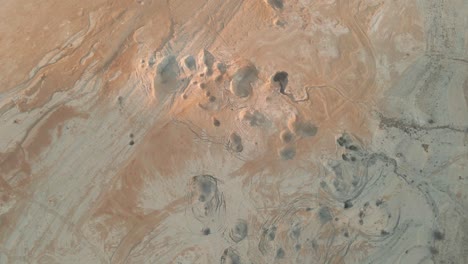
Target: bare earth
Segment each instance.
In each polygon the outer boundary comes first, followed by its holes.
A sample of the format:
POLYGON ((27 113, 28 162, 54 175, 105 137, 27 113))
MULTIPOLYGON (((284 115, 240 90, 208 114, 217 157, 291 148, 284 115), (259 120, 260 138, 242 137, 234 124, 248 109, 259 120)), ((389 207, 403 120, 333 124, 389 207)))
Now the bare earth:
POLYGON ((468 4, 467 0, 139 0, 133 1, 3 0, 0 15, 0 263, 83 263, 266 264, 275 263, 468 264, 468 4))

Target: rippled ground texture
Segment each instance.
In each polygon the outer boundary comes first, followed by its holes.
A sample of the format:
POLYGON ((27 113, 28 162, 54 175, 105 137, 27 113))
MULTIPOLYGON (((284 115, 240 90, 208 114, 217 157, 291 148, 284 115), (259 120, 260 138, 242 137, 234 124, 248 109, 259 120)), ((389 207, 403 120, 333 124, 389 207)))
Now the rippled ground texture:
POLYGON ((468 2, 464 0, 317 0, 216 0, 58 1, 4 0, 0 12, 0 263, 354 263, 468 263, 468 19, 468 2))

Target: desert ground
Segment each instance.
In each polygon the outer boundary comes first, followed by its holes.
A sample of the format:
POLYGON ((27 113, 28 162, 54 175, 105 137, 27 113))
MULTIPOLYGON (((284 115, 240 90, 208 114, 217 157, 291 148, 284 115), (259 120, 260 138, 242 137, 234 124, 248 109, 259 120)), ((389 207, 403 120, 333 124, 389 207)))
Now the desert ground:
POLYGON ((3 0, 0 13, 0 264, 136 263, 172 264, 281 264, 465 264, 468 260, 468 0, 92 0, 3 0))

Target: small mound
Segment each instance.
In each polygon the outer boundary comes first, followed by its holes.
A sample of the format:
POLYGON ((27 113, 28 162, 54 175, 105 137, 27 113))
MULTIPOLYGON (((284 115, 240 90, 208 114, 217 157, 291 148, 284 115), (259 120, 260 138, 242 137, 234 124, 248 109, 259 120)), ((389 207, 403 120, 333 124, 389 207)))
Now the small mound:
POLYGON ((238 220, 234 227, 230 230, 230 237, 233 241, 237 243, 241 241, 247 236, 248 232, 248 226, 246 221, 241 219, 239 220, 238 220))
POLYGON ((272 8, 277 9, 282 9, 284 7, 283 0, 266 0, 266 3, 272 7, 272 8))
POLYGON ((219 120, 217 118, 213 117, 212 118, 212 122, 215 127, 219 127, 221 124, 219 120))
POLYGON ((190 55, 186 57, 185 57, 183 61, 185 66, 190 70, 194 71, 195 69, 196 71, 196 62, 194 57, 190 55))
POLYGON ((234 132, 230 134, 229 141, 229 145, 232 150, 236 152, 241 152, 243 151, 242 138, 236 133, 234 132))
POLYGON ((225 64, 221 62, 220 62, 218 63, 217 64, 217 68, 220 73, 223 74, 226 72, 227 68, 225 64))
POLYGON ((193 180, 194 190, 200 202, 203 202, 211 200, 214 195, 216 194, 217 190, 217 184, 216 180, 213 176, 209 175, 200 175, 202 176, 197 176, 193 177, 193 180))
POLYGON ((241 259, 237 252, 235 252, 232 248, 229 248, 225 249, 220 261, 222 263, 242 264, 241 263, 241 259))
POLYGON ((298 121, 298 119, 296 115, 295 117, 290 119, 288 123, 288 126, 291 131, 300 136, 304 137, 308 137, 315 136, 318 130, 318 128, 310 122, 304 122, 298 121))
POLYGON ((211 234, 211 232, 210 228, 206 228, 202 229, 203 236, 204 234, 206 236, 211 234))
POLYGON ((292 146, 286 146, 279 149, 278 153, 281 158, 281 159, 286 160, 290 160, 294 158, 296 154, 296 148, 292 146))
POLYGON ((177 79, 179 75, 179 68, 176 59, 177 58, 173 55, 169 55, 165 57, 158 63, 156 72, 156 76, 155 78, 159 83, 164 84, 173 81, 177 79))
POLYGON ((260 126, 265 123, 266 119, 264 115, 260 112, 257 110, 252 111, 246 110, 244 110, 240 112, 239 117, 243 122, 248 122, 250 126, 260 126))
POLYGON ((159 100, 163 100, 169 95, 175 93, 176 89, 180 87, 180 82, 179 76, 180 70, 175 56, 170 55, 161 59, 156 66, 156 70, 155 75, 153 81, 154 96, 159 100))
POLYGON ((280 248, 278 250, 277 249, 276 258, 280 259, 284 258, 285 254, 285 253, 284 249, 280 248))
POLYGON ((288 83, 288 73, 283 71, 279 72, 277 72, 273 77, 273 81, 279 83, 280 87, 280 92, 283 94, 285 94, 285 90, 288 83))
POLYGON ((292 133, 288 130, 283 130, 280 134, 280 138, 283 143, 289 143, 293 140, 294 136, 293 133, 292 133))
POLYGON ((209 69, 212 69, 215 59, 215 58, 208 50, 204 49, 203 50, 200 54, 199 59, 200 63, 204 65, 209 69))
POLYGON ((333 218, 331 212, 329 208, 325 206, 326 207, 321 207, 318 212, 318 217, 322 223, 326 223, 332 220, 333 218))
POLYGON ((230 89, 233 94, 241 98, 248 97, 251 93, 251 83, 255 81, 258 72, 254 65, 249 63, 249 64, 239 68, 234 74, 230 84, 230 89))

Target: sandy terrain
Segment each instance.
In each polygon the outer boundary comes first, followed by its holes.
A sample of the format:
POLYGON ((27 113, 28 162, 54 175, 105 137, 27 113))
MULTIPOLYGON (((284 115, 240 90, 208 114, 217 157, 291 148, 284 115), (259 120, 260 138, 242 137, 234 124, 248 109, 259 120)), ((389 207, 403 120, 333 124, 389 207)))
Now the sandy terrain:
POLYGON ((0 11, 0 263, 172 263, 176 264, 245 263, 348 263, 391 264, 468 263, 468 2, 464 0, 186 0, 58 1, 4 0, 0 11))

